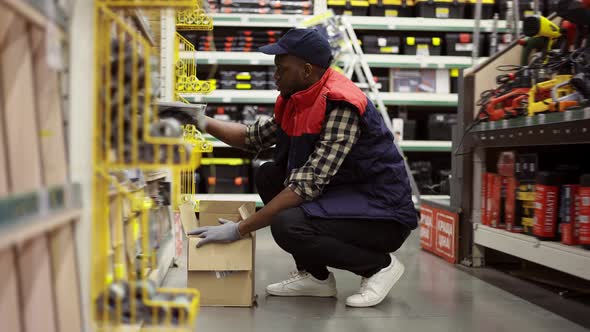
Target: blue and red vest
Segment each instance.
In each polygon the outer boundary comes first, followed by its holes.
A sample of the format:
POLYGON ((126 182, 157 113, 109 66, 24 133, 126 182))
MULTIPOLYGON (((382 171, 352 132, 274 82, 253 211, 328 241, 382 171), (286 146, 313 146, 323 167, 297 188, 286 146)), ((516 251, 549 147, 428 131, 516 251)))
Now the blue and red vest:
POLYGON ((343 102, 353 106, 360 116, 360 137, 347 156, 336 174, 317 199, 301 204, 308 217, 324 218, 390 220, 402 223, 414 230, 417 226, 417 213, 413 203, 411 189, 405 168, 404 160, 395 147, 392 133, 385 125, 382 117, 370 100, 354 83, 338 72, 328 69, 319 81, 309 88, 294 94, 288 99, 278 97, 275 107, 275 118, 279 126, 275 158, 276 163, 285 167, 288 175, 294 169, 304 165, 314 150, 324 124, 326 114, 343 102))

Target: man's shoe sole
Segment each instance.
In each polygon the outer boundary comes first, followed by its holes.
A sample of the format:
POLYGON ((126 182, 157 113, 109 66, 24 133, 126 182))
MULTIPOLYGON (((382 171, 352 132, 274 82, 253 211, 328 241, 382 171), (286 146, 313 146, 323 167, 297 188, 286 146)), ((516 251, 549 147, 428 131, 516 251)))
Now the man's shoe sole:
POLYGON ((337 292, 331 293, 330 294, 326 293, 322 293, 318 294, 317 292, 301 293, 297 293, 285 291, 286 292, 278 291, 274 291, 267 289, 266 290, 266 291, 269 295, 287 297, 335 297, 337 294, 337 292))
POLYGON ((400 264, 401 268, 396 271, 396 273, 390 282, 390 285, 388 285, 387 290, 381 297, 372 301, 367 302, 359 304, 352 303, 346 302, 346 305, 352 307, 369 307, 374 306, 382 302, 389 293, 393 287, 405 272, 405 266, 399 261, 397 261, 396 264, 400 264))

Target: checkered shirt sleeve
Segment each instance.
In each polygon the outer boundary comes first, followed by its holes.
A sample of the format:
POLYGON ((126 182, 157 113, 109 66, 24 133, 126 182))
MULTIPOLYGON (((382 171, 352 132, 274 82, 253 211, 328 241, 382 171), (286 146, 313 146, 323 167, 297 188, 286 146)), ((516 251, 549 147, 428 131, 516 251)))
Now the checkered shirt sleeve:
POLYGON ((305 164, 301 167, 293 170, 285 182, 285 185, 292 189, 298 195, 308 201, 310 201, 320 196, 325 186, 329 184, 331 179, 338 171, 341 165, 352 148, 354 144, 358 141, 360 135, 359 116, 357 112, 350 105, 343 104, 328 113, 323 130, 314 150, 305 164))
POLYGON ((246 126, 246 131, 245 146, 246 150, 258 153, 258 152, 269 148, 276 144, 277 140, 276 133, 278 129, 278 125, 276 122, 274 116, 269 118, 259 119, 254 124, 246 126))

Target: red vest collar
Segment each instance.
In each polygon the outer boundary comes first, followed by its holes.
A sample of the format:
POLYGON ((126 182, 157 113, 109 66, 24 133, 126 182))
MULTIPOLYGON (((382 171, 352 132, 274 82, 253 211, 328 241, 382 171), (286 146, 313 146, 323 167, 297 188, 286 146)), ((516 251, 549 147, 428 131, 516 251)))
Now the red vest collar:
MULTIPOLYGON (((292 105, 299 109, 303 109, 312 106, 316 101, 324 86, 328 80, 332 76, 333 68, 328 68, 319 81, 315 83, 311 86, 305 90, 296 93, 292 95, 288 100, 292 105)), ((277 103, 281 104, 285 101, 283 97, 279 96, 277 100, 277 103)))

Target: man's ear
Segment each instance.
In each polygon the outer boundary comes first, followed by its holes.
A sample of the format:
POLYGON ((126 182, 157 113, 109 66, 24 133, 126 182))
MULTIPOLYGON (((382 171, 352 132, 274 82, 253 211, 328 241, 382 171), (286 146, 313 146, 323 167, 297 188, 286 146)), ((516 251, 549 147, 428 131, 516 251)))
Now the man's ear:
POLYGON ((307 78, 311 77, 313 69, 313 66, 309 63, 305 63, 304 66, 304 70, 305 78, 307 78))

